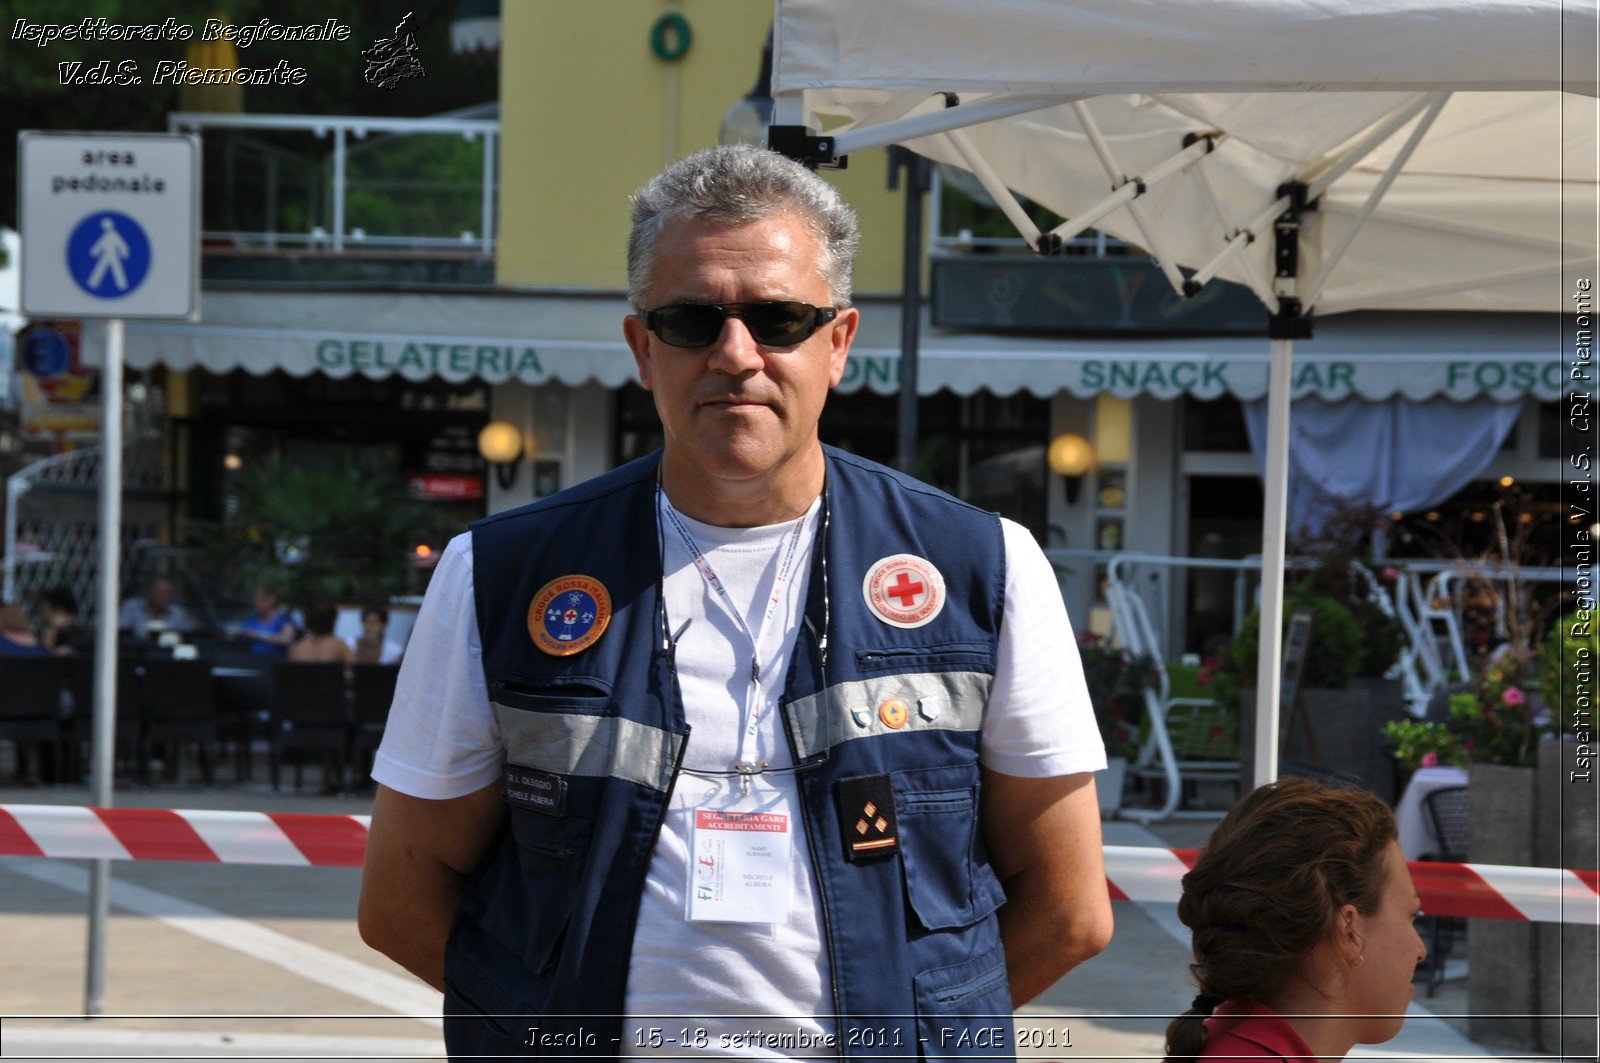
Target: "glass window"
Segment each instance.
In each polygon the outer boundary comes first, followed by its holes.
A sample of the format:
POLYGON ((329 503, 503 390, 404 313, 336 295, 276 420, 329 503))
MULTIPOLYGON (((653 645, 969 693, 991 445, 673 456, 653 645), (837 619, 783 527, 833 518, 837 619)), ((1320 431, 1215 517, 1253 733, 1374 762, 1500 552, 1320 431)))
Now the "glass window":
MULTIPOLYGON (((943 391, 919 400, 920 446, 914 476, 962 499, 1015 520, 1042 538, 1045 528, 1047 471, 1044 452, 1049 428, 1049 401, 1022 394, 1004 397, 983 393, 965 398, 943 391)), ((819 424, 821 441, 873 461, 893 466, 896 460, 898 424, 896 397, 865 393, 830 395, 819 424)), ((662 446, 662 431, 649 392, 631 383, 618 390, 615 459, 619 465, 662 446)))
POLYGON ((1206 402, 1186 394, 1183 398, 1182 417, 1183 450, 1201 452, 1248 453, 1251 449, 1241 403, 1230 395, 1206 402))
POLYGON ((1538 457, 1563 459, 1567 456, 1593 446, 1594 400, 1590 396, 1574 394, 1566 396, 1560 401, 1538 404, 1538 457))
MULTIPOLYGON (((1001 513, 1043 538, 1045 530, 1047 473, 1045 451, 1049 428, 1049 402, 1024 393, 1002 397, 983 392, 966 398, 943 391, 919 400, 919 453, 912 475, 972 504, 1001 513)), ((823 441, 874 461, 894 465, 897 451, 897 399, 893 396, 861 393, 831 396, 818 426, 823 441)))
POLYGON ((1389 536, 1388 553, 1394 557, 1445 558, 1499 558, 1501 551, 1495 508, 1499 505, 1508 547, 1516 554, 1518 537, 1523 537, 1522 564, 1533 566, 1559 565, 1562 512, 1559 483, 1519 483, 1507 489, 1495 481, 1476 481, 1445 501, 1424 511, 1407 514, 1389 536))
MULTIPOLYGON (((1260 552, 1262 544, 1263 491, 1259 478, 1252 476, 1196 476, 1188 479, 1188 553, 1191 557, 1236 559, 1260 552)), ((1224 570, 1190 569, 1186 574, 1189 606, 1185 624, 1184 651, 1215 656, 1219 648, 1218 632, 1225 636, 1234 630, 1236 572, 1224 570)))

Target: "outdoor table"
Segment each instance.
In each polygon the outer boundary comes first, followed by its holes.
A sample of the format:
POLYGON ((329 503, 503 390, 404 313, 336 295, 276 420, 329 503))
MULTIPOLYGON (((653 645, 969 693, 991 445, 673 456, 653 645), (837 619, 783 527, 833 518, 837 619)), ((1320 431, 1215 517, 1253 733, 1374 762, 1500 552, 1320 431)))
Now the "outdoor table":
POLYGON ((1414 773, 1396 807, 1395 812, 1399 842, 1407 860, 1414 861, 1427 854, 1438 854, 1443 850, 1425 806, 1426 797, 1437 790, 1468 785, 1466 768, 1450 766, 1421 767, 1414 773))

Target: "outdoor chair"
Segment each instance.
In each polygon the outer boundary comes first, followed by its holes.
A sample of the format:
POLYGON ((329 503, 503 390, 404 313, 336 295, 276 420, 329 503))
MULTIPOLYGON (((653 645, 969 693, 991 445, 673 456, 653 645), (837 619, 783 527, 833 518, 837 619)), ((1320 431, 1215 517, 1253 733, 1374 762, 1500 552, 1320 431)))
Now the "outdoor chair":
POLYGON ((270 731, 274 693, 272 659, 246 651, 224 649, 209 657, 216 683, 218 709, 225 742, 233 742, 236 779, 243 781, 253 778, 253 748, 259 740, 263 749, 271 750, 270 731))
MULTIPOLYGON (((1165 787, 1163 804, 1155 810, 1122 810, 1123 817, 1151 823, 1178 816, 1183 797, 1201 782, 1222 782, 1236 785, 1239 779, 1238 712, 1205 695, 1197 680, 1198 668, 1166 662, 1159 671, 1157 687, 1145 690, 1146 718, 1141 752, 1132 769, 1136 777, 1157 782, 1165 787)), ((1222 810, 1197 810, 1186 814, 1209 818, 1222 815, 1222 810)))
POLYGON ((61 713, 62 697, 66 676, 66 661, 57 657, 0 657, 0 738, 16 743, 18 772, 27 782, 38 782, 37 767, 27 768, 30 753, 49 749, 56 770, 61 771, 65 744, 64 720, 61 713))
POLYGON ((223 721, 218 717, 214 681, 209 661, 150 657, 143 662, 146 722, 143 746, 143 769, 147 782, 151 782, 150 774, 151 752, 158 744, 165 747, 167 769, 180 786, 187 782, 182 748, 191 742, 197 746, 203 783, 207 786, 216 785, 214 752, 220 754, 223 737, 223 721))
MULTIPOLYGON (((1468 791, 1466 787, 1447 787, 1430 792, 1423 800, 1424 810, 1439 841, 1439 852, 1420 855, 1419 860, 1458 863, 1467 862, 1468 834, 1468 791)), ((1432 997, 1444 979, 1445 965, 1455 937, 1467 927, 1462 917, 1424 915, 1422 928, 1429 938, 1429 953, 1425 968, 1427 996, 1432 997)))
MULTIPOLYGON (((278 791, 280 767, 284 753, 314 751, 322 754, 325 787, 344 792, 350 741, 350 719, 348 690, 344 665, 336 662, 274 662, 273 670, 275 694, 272 728, 272 787, 278 791)), ((296 757, 294 789, 299 790, 302 782, 303 758, 296 757)))
MULTIPOLYGON (((1198 669, 1166 662, 1157 671, 1157 684, 1144 690, 1146 709, 1141 751, 1131 769, 1133 776, 1165 784, 1163 805, 1155 809, 1121 809, 1118 814, 1123 818, 1148 823, 1176 817, 1217 817, 1223 813, 1212 810, 1178 810, 1187 790, 1200 781, 1238 782, 1238 712, 1205 695, 1197 680, 1198 669)), ((1114 633, 1129 654, 1160 659, 1160 644, 1142 597, 1122 579, 1112 579, 1106 591, 1112 608, 1114 633)))
POLYGON ((353 717, 352 746, 352 774, 363 783, 371 778, 366 755, 376 751, 381 741, 390 707, 394 699, 399 665, 357 664, 352 666, 351 681, 353 717))
MULTIPOLYGON (((95 656, 86 654, 67 658, 67 689, 72 703, 65 770, 68 781, 78 782, 89 773, 93 757, 94 722, 95 656)), ((140 658, 119 655, 116 668, 115 743, 114 767, 125 765, 142 779, 145 773, 140 758, 144 746, 145 715, 143 709, 143 677, 140 658)))

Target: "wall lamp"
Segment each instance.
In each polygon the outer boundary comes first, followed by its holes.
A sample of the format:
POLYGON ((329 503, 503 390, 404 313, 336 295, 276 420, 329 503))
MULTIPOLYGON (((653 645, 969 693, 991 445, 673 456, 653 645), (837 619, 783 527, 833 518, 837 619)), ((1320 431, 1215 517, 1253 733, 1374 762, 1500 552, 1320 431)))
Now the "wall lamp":
POLYGON ((1063 433, 1051 441, 1047 453, 1047 462, 1051 471, 1062 477, 1065 488, 1065 495, 1068 505, 1076 504, 1083 477, 1095 467, 1095 453, 1092 444, 1082 436, 1072 433, 1063 433))
POLYGON ((514 425, 505 421, 492 421, 479 432, 477 443, 480 455, 493 467, 497 483, 502 490, 509 490, 517 474, 517 464, 523 453, 523 440, 521 431, 514 425))

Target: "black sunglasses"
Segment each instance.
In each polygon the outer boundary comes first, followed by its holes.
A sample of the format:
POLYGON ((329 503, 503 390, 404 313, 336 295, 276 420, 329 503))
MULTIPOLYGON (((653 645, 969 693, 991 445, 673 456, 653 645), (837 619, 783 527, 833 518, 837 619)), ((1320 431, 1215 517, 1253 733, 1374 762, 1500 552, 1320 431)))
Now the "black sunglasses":
POLYGON ((669 304, 640 313, 645 326, 667 344, 682 348, 704 348, 716 342, 728 318, 739 318, 757 342, 765 346, 790 346, 801 343, 837 316, 839 308, 832 306, 818 307, 799 301, 764 301, 725 304, 684 302, 669 304))

